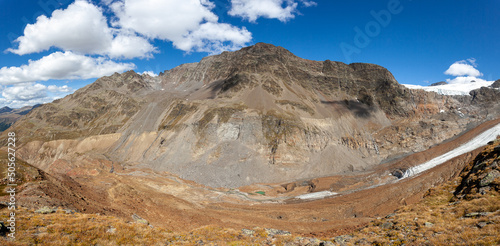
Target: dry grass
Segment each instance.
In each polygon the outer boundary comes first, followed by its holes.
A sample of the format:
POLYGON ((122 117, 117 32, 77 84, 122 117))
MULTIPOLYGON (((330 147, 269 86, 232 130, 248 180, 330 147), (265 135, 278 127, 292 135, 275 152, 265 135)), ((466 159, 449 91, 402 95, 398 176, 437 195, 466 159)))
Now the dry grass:
MULTIPOLYGON (((114 217, 94 214, 67 214, 62 210, 49 214, 39 214, 34 211, 20 208, 16 213, 16 238, 13 242, 0 237, 0 245, 157 245, 319 245, 320 241, 315 239, 302 238, 290 235, 281 235, 270 237, 264 229, 254 228, 254 235, 247 235, 238 230, 209 226, 203 227, 187 233, 178 233, 159 228, 155 228, 139 223, 128 222, 123 219, 114 217)), ((495 192, 481 198, 468 201, 450 202, 450 193, 453 189, 453 185, 447 184, 446 186, 432 190, 421 203, 404 207, 391 216, 375 220, 368 226, 350 235, 347 245, 361 244, 385 245, 500 245, 500 221, 499 194, 495 192), (483 216, 469 217, 463 216, 473 212, 491 212, 483 216)), ((0 211, 0 218, 6 218, 9 211, 4 209, 0 211)), ((335 237, 328 241, 335 242, 335 237)))
MULTIPOLYGON (((253 228, 253 235, 247 235, 238 230, 208 226, 197 229, 187 233, 177 233, 161 228, 152 228, 144 224, 129 222, 121 218, 94 214, 67 214, 62 210, 49 214, 39 214, 31 210, 21 208, 16 211, 16 239, 12 241, 0 237, 0 245, 159 245, 319 245, 320 240, 287 235, 269 236, 265 229, 253 228)), ((366 227, 348 236, 347 245, 453 245, 500 245, 500 212, 499 193, 495 191, 476 199, 452 202, 453 198, 452 192, 457 186, 451 182, 443 186, 430 190, 422 202, 401 208, 393 215, 375 220, 366 227), (488 212, 480 216, 463 217, 473 212, 488 212)), ((4 209, 0 211, 0 218, 7 218, 9 210, 4 209)), ((328 241, 335 242, 335 237, 328 241)))
POLYGON ((500 244, 500 215, 499 194, 495 192, 480 199, 468 201, 450 202, 450 190, 441 189, 436 192, 428 196, 420 203, 405 207, 396 212, 395 215, 373 221, 370 225, 353 234, 353 241, 357 241, 361 238, 365 238, 369 242, 384 245, 398 245, 402 244, 409 245, 496 245, 500 244), (490 212, 482 216, 463 217, 466 215, 474 212, 490 212))
MULTIPOLYGON (((16 240, 8 240, 5 238, 0 238, 0 245, 35 245, 39 244, 44 245, 165 245, 165 239, 172 233, 160 228, 152 228, 146 225, 135 223, 128 223, 121 219, 107 216, 88 214, 66 214, 63 210, 59 210, 55 213, 49 214, 38 214, 26 209, 18 209, 16 212, 16 240), (111 228, 115 228, 114 232, 109 231, 111 228)), ((4 209, 0 212, 1 218, 6 218, 9 211, 4 209)))
POLYGON ((495 191, 476 199, 454 201, 452 192, 456 189, 457 179, 435 189, 431 189, 423 200, 419 203, 403 207, 394 214, 385 218, 379 218, 366 227, 353 234, 352 242, 358 242, 363 239, 374 244, 387 245, 500 245, 500 194, 495 191), (483 212, 483 215, 470 216, 471 213, 483 212))
MULTIPOLYGON (((208 226, 197 229, 187 233, 177 233, 161 228, 154 228, 144 224, 124 221, 124 219, 96 214, 68 214, 60 208, 56 213, 48 214, 40 214, 28 209, 20 208, 16 211, 16 239, 10 240, 5 237, 0 237, 0 245, 149 245, 271 245, 284 245, 299 240, 291 235, 279 235, 271 237, 264 229, 254 228, 254 235, 247 235, 238 230, 208 226)), ((0 212, 0 218, 7 218, 9 210, 3 208, 0 212)))

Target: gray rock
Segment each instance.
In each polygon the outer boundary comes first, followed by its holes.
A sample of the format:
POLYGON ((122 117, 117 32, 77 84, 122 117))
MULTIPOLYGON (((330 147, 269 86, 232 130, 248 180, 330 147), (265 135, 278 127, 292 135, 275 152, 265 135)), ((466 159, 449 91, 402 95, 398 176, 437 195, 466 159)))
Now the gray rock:
POLYGON ((499 79, 495 81, 491 86, 493 88, 500 88, 500 79, 499 79))
POLYGON ((472 212, 474 213, 469 213, 464 215, 463 217, 467 218, 472 217, 476 217, 480 216, 480 213, 478 212, 472 212))
POLYGON ((489 224, 486 222, 479 222, 477 225, 478 228, 483 228, 487 225, 489 224))
POLYGON ((498 166, 498 161, 494 161, 490 166, 492 168, 497 168, 498 166))
POLYGON ((338 236, 334 238, 334 241, 338 244, 343 245, 341 246, 346 245, 351 241, 353 237, 349 235, 340 235, 342 236, 338 236))
POLYGON ((242 233, 247 236, 252 236, 256 233, 255 232, 254 230, 246 229, 242 229, 242 233))
POLYGON ((488 212, 473 212, 471 213, 466 214, 462 217, 468 218, 475 217, 479 217, 486 216, 492 213, 488 212))
POLYGON ((280 230, 271 228, 265 228, 265 230, 268 235, 269 236, 274 237, 276 235, 291 235, 291 233, 287 231, 280 230))
POLYGON ((426 227, 432 227, 435 225, 433 223, 429 222, 425 222, 424 225, 426 227))
POLYGON ((479 193, 482 195, 486 195, 491 189, 491 187, 486 186, 488 187, 483 187, 479 189, 479 193))
POLYGON ((396 214, 397 213, 392 213, 388 215, 384 218, 390 218, 395 216, 396 214))
POLYGON ((380 226, 381 228, 386 229, 392 229, 394 225, 394 223, 390 222, 386 222, 381 225, 380 226))
POLYGON ((449 84, 447 82, 443 81, 439 82, 437 82, 430 85, 431 86, 436 86, 449 84))
POLYGON ((470 93, 469 93, 472 97, 472 102, 485 105, 489 104, 489 105, 493 104, 499 100, 500 96, 500 92, 499 90, 487 87, 481 87, 481 88, 474 90, 470 91, 470 93))
POLYGON ((115 228, 111 226, 106 232, 112 234, 114 234, 116 232, 116 228, 115 228))
POLYGON ((149 225, 149 222, 146 220, 142 218, 136 214, 133 214, 132 216, 133 220, 137 223, 148 225, 149 225))
POLYGON ((487 163, 485 162, 481 162, 481 163, 474 165, 473 169, 472 170, 473 173, 477 172, 479 170, 483 170, 487 165, 487 163))
POLYGON ((56 211, 56 209, 54 209, 50 208, 46 206, 44 207, 43 207, 35 211, 35 213, 46 214, 55 213, 56 211))
POLYGON ((302 237, 298 237, 296 240, 294 245, 328 245, 324 243, 326 242, 324 241, 322 241, 316 238, 302 237))
POLYGON ((482 187, 490 185, 496 178, 500 177, 500 172, 498 170, 494 170, 490 172, 489 172, 486 177, 483 178, 480 182, 480 186, 482 186, 482 187))

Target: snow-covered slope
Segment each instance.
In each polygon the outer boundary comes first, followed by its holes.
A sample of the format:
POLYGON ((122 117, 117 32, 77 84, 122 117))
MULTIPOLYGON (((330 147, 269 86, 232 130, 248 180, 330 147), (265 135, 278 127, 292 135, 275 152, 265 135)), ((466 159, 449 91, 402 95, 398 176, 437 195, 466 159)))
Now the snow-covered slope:
POLYGON ((482 87, 488 87, 492 85, 493 81, 481 81, 477 82, 464 84, 450 84, 435 86, 423 86, 419 85, 403 84, 403 85, 411 89, 421 89, 427 91, 431 91, 435 92, 439 94, 448 95, 469 95, 469 92, 473 90, 478 89, 482 87))
POLYGON ((464 154, 482 146, 486 145, 488 142, 496 139, 497 135, 500 135, 500 124, 486 131, 474 138, 468 142, 453 150, 435 158, 429 161, 414 167, 408 169, 403 176, 402 179, 417 175, 423 172, 441 164, 458 156, 464 154))

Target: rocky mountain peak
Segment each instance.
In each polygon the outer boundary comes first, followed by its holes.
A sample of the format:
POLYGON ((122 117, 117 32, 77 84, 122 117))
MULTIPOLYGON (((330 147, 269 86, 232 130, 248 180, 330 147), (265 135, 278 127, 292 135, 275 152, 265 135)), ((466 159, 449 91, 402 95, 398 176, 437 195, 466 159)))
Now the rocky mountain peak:
POLYGON ((183 91, 198 90, 203 85, 210 85, 215 96, 246 98, 245 94, 261 88, 271 95, 268 101, 284 100, 291 101, 298 101, 302 104, 314 101, 336 101, 340 96, 342 100, 358 100, 370 107, 380 107, 389 114, 403 114, 410 109, 397 109, 405 106, 400 103, 401 99, 406 100, 408 96, 405 92, 405 88, 399 84, 394 77, 387 69, 375 64, 359 63, 348 64, 327 60, 323 62, 304 59, 296 56, 284 48, 264 43, 259 43, 233 52, 225 52, 221 54, 204 58, 198 63, 185 64, 165 72, 162 76, 164 89, 174 84, 176 89, 181 87, 183 91), (297 86, 296 90, 291 88, 297 86))
POLYGON ((0 113, 4 113, 11 112, 13 109, 7 106, 6 106, 2 108, 0 108, 0 113))
POLYGON ((98 79, 93 83, 76 92, 74 95, 76 96, 82 94, 90 93, 90 91, 100 91, 104 90, 135 94, 143 92, 146 90, 150 90, 155 86, 146 77, 151 78, 147 75, 141 75, 132 70, 122 73, 115 73, 109 76, 105 76, 98 79))
POLYGON ((496 89, 500 88, 500 79, 496 80, 492 85, 491 84, 492 88, 498 88, 496 89))
POLYGON ((431 84, 430 86, 434 86, 447 85, 448 83, 444 81, 439 81, 441 82, 436 82, 431 84))
POLYGON ((272 44, 265 43, 259 42, 252 46, 246 47, 236 52, 239 53, 246 53, 258 56, 265 55, 281 55, 296 56, 286 49, 280 46, 276 46, 272 44))

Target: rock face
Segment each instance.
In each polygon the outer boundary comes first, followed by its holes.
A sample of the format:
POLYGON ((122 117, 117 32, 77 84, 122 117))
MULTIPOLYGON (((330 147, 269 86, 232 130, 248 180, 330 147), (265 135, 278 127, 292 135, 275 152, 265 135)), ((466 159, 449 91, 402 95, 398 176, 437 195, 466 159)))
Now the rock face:
POLYGON ((462 181, 455 191, 455 195, 459 197, 468 199, 473 198, 479 195, 485 195, 494 191, 499 192, 500 190, 500 139, 498 139, 490 143, 483 152, 478 155, 473 162, 469 163, 462 172, 461 175, 462 181))
POLYGON ((500 90, 494 88, 486 87, 481 87, 481 88, 474 90, 470 92, 471 99, 471 103, 480 107, 486 115, 490 114, 494 115, 498 115, 498 112, 500 112, 500 104, 497 102, 500 102, 500 90))
POLYGON ((500 88, 500 79, 498 80, 497 80, 490 86, 493 88, 500 88))
POLYGON ((499 90, 486 87, 481 87, 481 88, 471 91, 470 94, 472 97, 472 101, 479 104, 486 104, 484 103, 490 104, 493 102, 497 102, 500 98, 500 92, 499 90))
POLYGON ((437 82, 430 85, 431 86, 436 86, 449 84, 447 82, 443 81, 439 82, 437 82))
POLYGON ((53 168, 62 159, 70 166, 75 154, 101 155, 124 166, 135 166, 170 172, 209 186, 237 187, 254 183, 279 182, 331 175, 348 171, 359 171, 374 166, 384 159, 423 150, 460 133, 470 124, 478 123, 495 114, 485 114, 475 102, 485 93, 480 93, 471 101, 470 97, 452 97, 408 89, 400 85, 388 70, 378 65, 357 63, 347 65, 342 62, 305 60, 294 55, 285 49, 268 44, 261 43, 240 50, 204 58, 199 63, 185 64, 165 72, 154 78, 147 75, 139 75, 132 71, 101 78, 71 95, 33 110, 13 126, 19 133, 19 140, 25 147, 19 151, 22 158, 45 170, 53 168), (88 147, 89 143, 100 145, 99 149, 88 147), (103 135, 100 139, 90 136, 103 135), (71 143, 63 139, 75 139, 71 143))

